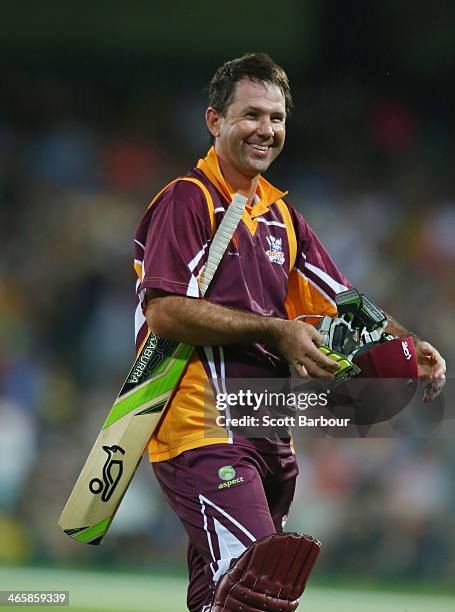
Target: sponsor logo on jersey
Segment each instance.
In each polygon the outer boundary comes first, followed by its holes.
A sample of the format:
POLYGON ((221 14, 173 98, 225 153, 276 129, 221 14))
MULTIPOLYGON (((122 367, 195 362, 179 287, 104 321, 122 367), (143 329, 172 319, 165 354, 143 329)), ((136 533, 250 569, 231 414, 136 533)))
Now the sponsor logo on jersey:
POLYGON ((285 255, 283 251, 282 239, 270 235, 266 237, 269 247, 266 253, 272 263, 274 263, 282 265, 285 261, 285 255))
POLYGON ((236 473, 233 467, 229 465, 219 468, 218 474, 219 478, 225 482, 219 483, 218 489, 229 488, 234 485, 238 484, 244 481, 244 477, 235 478, 236 473))
POLYGON ((218 474, 219 478, 224 481, 227 481, 232 479, 235 478, 235 470, 230 464, 219 469, 218 474))
POLYGON ((403 352, 407 360, 410 360, 412 356, 408 346, 408 342, 406 341, 402 341, 402 344, 403 352))

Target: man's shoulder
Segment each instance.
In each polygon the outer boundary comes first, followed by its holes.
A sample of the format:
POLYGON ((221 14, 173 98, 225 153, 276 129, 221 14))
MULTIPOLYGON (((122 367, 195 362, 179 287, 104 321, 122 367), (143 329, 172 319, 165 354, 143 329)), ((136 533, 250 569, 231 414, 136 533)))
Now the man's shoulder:
POLYGON ((203 191, 202 187, 206 187, 205 183, 201 179, 196 170, 192 170, 185 175, 174 179, 158 192, 153 201, 166 199, 187 200, 188 198, 195 199, 203 199, 203 191))
POLYGON ((284 207, 286 209, 292 223, 295 228, 297 226, 302 227, 306 227, 309 225, 304 218, 302 212, 295 206, 289 200, 287 196, 285 196, 276 201, 279 206, 280 210, 284 207))
POLYGON ((179 177, 166 184, 155 196, 148 206, 138 224, 136 232, 136 237, 141 243, 148 232, 150 225, 156 223, 165 225, 184 224, 192 225, 196 221, 200 226, 205 228, 212 233, 215 227, 214 212, 217 202, 213 194, 213 190, 209 187, 198 169, 190 171, 186 176, 179 177))
POLYGON ((289 211, 292 215, 293 215, 297 214, 297 210, 293 204, 289 201, 289 199, 287 195, 286 195, 281 198, 278 199, 277 202, 281 202, 289 211))
POLYGON ((149 205, 149 209, 153 209, 158 205, 163 206, 167 203, 182 204, 198 208, 202 205, 207 205, 207 200, 213 199, 213 187, 204 174, 196 169, 193 169, 185 175, 174 179, 162 188, 155 196, 149 205))

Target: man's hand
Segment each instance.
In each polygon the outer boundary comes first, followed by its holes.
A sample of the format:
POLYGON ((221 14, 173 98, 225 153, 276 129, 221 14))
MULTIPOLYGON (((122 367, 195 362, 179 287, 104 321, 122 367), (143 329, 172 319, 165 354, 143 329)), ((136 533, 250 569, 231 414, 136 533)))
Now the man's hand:
POLYGON ((391 315, 387 314, 388 322, 386 331, 398 337, 412 336, 414 339, 414 344, 416 352, 419 378, 425 382, 423 401, 427 402, 435 399, 440 393, 445 384, 446 363, 440 354, 430 343, 420 340, 391 317, 391 315))
POLYGON ((440 393, 445 384, 446 380, 445 374, 446 372, 446 365, 445 361, 437 350, 428 342, 419 340, 415 342, 416 353, 418 368, 418 374, 419 378, 426 382, 424 389, 424 402, 430 401, 436 398, 440 393))
POLYGON ((333 374, 339 367, 338 363, 332 359, 324 355, 319 351, 318 346, 323 345, 323 337, 313 326, 298 320, 274 320, 279 322, 275 336, 275 346, 279 352, 297 372, 302 377, 333 378, 333 374))

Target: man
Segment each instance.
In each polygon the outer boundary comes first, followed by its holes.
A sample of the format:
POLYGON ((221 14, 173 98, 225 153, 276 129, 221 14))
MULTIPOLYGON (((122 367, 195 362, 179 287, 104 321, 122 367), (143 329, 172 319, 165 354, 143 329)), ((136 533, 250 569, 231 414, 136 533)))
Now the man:
MULTIPOLYGON (((302 216, 283 200, 286 194, 273 187, 262 175, 284 147, 287 115, 293 103, 286 73, 265 54, 253 53, 231 61, 219 68, 210 84, 206 123, 214 144, 206 157, 182 180, 176 180, 158 194, 138 227, 135 241, 139 291, 145 320, 139 307, 136 319, 138 349, 149 326, 157 335, 195 345, 194 353, 149 447, 156 476, 170 504, 183 523, 189 537, 188 561, 189 567, 188 607, 191 612, 211 610, 215 586, 232 564, 251 545, 282 529, 293 497, 298 467, 288 438, 244 439, 227 427, 216 438, 204 435, 204 396, 207 380, 214 395, 225 389, 225 379, 240 377, 262 379, 287 377, 291 365, 301 377, 332 378, 338 366, 316 348, 323 338, 312 325, 294 319, 299 313, 335 316, 334 295, 350 287, 302 216), (247 208, 204 299, 200 299, 197 279, 205 263, 210 241, 236 191, 249 196, 247 208), (227 477, 234 483, 229 488, 219 487, 227 477)), ((430 344, 415 340, 420 375, 429 378, 428 398, 437 393, 445 372, 444 360, 430 344)), ((392 320, 388 331, 402 337, 410 334, 392 320)))

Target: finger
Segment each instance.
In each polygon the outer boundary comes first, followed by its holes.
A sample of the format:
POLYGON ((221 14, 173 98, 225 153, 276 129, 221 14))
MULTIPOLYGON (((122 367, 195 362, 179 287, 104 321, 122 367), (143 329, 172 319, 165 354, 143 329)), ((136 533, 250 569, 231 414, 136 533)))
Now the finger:
POLYGON ((430 345, 425 343, 419 346, 420 352, 423 355, 433 355, 434 353, 434 348, 430 345))
POLYGON ((430 380, 424 385, 423 398, 424 403, 431 401, 433 398, 432 388, 432 384, 430 380))
POLYGON ((299 320, 300 329, 304 334, 305 339, 309 337, 317 346, 321 345, 323 342, 323 337, 319 331, 312 325, 299 320))
POLYGON ((431 368, 427 365, 423 365, 425 364, 418 363, 417 368, 418 374, 418 378, 424 381, 429 379, 431 375, 431 368))
POLYGON ((442 375, 445 375, 446 371, 446 361, 438 354, 437 356, 435 369, 435 373, 440 371, 442 375))
POLYGON ((325 355, 313 344, 308 344, 305 346, 306 352, 306 357, 308 357, 321 368, 326 368, 333 373, 339 369, 339 365, 336 361, 325 355))
POLYGON ((440 353, 435 349, 434 352, 435 358, 439 365, 440 364, 446 366, 446 363, 444 359, 440 353))
POLYGON ((423 398, 424 402, 432 401, 437 398, 440 394, 446 382, 445 375, 435 380, 430 381, 425 385, 423 398))
POLYGON ((323 343, 324 340, 322 334, 312 326, 309 326, 309 334, 308 334, 316 345, 319 346, 323 343))
POLYGON ((445 363, 444 365, 440 365, 435 368, 432 374, 432 378, 435 379, 443 377, 445 377, 446 368, 445 367, 445 363))
POLYGON ((423 399, 424 403, 427 403, 435 400, 440 395, 440 391, 427 391, 427 389, 424 393, 423 399))
POLYGON ((440 377, 432 380, 431 386, 431 390, 439 393, 442 390, 446 383, 446 379, 444 375, 440 377))
POLYGON ((317 364, 309 357, 305 357, 305 367, 311 377, 329 379, 333 379, 333 374, 326 370, 321 367, 317 364))
POLYGON ((420 341, 415 344, 416 348, 421 352, 426 352, 434 350, 434 348, 429 342, 425 341, 420 341))
POLYGON ((441 361, 436 363, 435 365, 431 365, 426 363, 418 363, 418 372, 419 378, 428 379, 438 378, 445 375, 446 369, 445 361, 441 357, 441 361))
POLYGON ((298 363, 293 363, 295 364, 291 364, 291 369, 292 367, 297 374, 297 375, 303 378, 309 378, 310 376, 307 370, 303 365, 298 363))
POLYGON ((433 346, 426 342, 423 347, 420 347, 420 357, 432 363, 432 365, 441 366, 445 369, 445 361, 439 352, 433 346))

